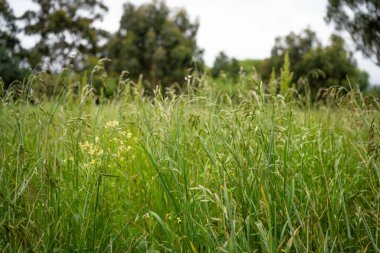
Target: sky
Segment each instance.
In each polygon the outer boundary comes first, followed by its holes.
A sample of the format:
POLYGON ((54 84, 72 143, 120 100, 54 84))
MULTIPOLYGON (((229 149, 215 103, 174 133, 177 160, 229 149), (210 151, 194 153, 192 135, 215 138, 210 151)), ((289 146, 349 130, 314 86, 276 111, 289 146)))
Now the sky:
MULTIPOLYGON (((309 28, 316 32, 319 39, 324 45, 328 44, 330 35, 335 31, 333 25, 328 25, 324 20, 326 10, 327 0, 211 0, 166 0, 166 4, 172 9, 185 8, 192 21, 199 20, 200 26, 197 37, 198 46, 205 50, 204 57, 207 64, 211 67, 216 55, 223 50, 228 56, 240 59, 262 59, 270 56, 271 49, 277 36, 285 36, 291 32, 300 33, 304 28, 309 28)), ((109 10, 102 21, 94 25, 112 32, 118 31, 120 18, 123 10, 122 6, 127 0, 106 0, 109 10)), ((372 84, 380 85, 380 68, 363 56, 359 51, 355 55, 359 68, 366 71, 370 74, 370 80, 372 84)), ((33 8, 30 0, 9 0, 17 15, 29 8, 33 8)), ((347 33, 340 33, 346 40, 349 49, 354 50, 354 44, 347 33)), ((136 5, 151 2, 151 0, 129 0, 136 5)))

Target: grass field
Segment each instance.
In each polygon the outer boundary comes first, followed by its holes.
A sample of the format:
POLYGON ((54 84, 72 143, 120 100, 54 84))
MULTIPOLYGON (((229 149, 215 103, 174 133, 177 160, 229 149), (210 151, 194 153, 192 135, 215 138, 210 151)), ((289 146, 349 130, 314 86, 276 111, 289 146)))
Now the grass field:
POLYGON ((260 84, 248 81, 237 85, 238 94, 231 96, 226 92, 219 92, 211 81, 203 80, 198 89, 189 89, 182 95, 172 94, 165 98, 158 91, 153 97, 143 97, 126 91, 114 99, 96 105, 89 87, 84 87, 76 97, 69 92, 37 104, 20 101, 1 101, 0 106, 0 249, 5 252, 339 252, 378 252, 380 247, 380 189, 379 136, 380 116, 378 103, 369 103, 354 89, 346 95, 335 96, 334 90, 330 90, 330 98, 316 106, 303 101, 265 94, 260 84))

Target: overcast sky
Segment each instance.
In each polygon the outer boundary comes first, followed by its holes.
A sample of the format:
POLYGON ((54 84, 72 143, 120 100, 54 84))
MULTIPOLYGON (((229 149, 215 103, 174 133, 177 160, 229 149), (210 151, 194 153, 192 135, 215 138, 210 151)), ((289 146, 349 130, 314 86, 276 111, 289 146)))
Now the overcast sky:
MULTIPOLYGON (((298 33, 308 27, 317 32, 318 37, 325 46, 328 42, 329 37, 334 30, 332 25, 327 25, 323 19, 326 9, 327 0, 166 0, 167 5, 174 9, 184 7, 189 14, 192 20, 199 19, 200 25, 197 40, 199 46, 205 50, 204 58, 208 65, 212 65, 215 56, 222 50, 230 56, 239 59, 245 59, 249 58, 260 59, 270 56, 270 51, 274 44, 275 36, 285 36, 292 31, 298 33)), ((125 0, 106 0, 109 10, 105 16, 103 22, 96 25, 112 32, 116 31, 119 26, 119 21, 122 14, 122 6, 125 0)), ((365 58, 359 52, 355 54, 359 67, 369 73, 371 83, 380 85, 380 68, 365 58)), ((27 8, 33 8, 29 0, 9 0, 10 4, 14 7, 17 15, 27 8)), ((140 4, 150 2, 150 0, 129 0, 134 4, 140 4)), ((353 49, 353 45, 347 34, 341 34, 347 41, 349 46, 353 49)))

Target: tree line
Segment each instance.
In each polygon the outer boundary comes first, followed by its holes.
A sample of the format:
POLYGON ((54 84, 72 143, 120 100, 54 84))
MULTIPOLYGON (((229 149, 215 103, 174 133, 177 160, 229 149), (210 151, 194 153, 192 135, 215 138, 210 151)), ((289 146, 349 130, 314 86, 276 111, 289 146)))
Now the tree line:
POLYGON ((309 29, 305 29, 299 34, 291 33, 284 37, 279 37, 275 39, 275 43, 271 51, 270 57, 262 60, 245 60, 239 61, 236 59, 228 57, 224 52, 219 53, 214 62, 212 69, 212 76, 215 78, 229 78, 236 81, 241 71, 248 72, 255 70, 259 76, 269 84, 270 80, 279 86, 281 72, 286 56, 288 57, 292 72, 291 81, 293 85, 299 92, 303 92, 306 88, 310 89, 313 98, 321 88, 325 88, 336 85, 345 87, 349 89, 350 83, 355 86, 358 85, 359 89, 366 90, 369 86, 368 74, 358 68, 352 52, 346 49, 345 43, 342 37, 334 34, 330 37, 330 43, 324 47, 318 39, 316 33, 309 29))
MULTIPOLYGON (((0 0, 0 74, 6 89, 16 80, 25 80, 32 72, 41 71, 53 75, 67 68, 90 75, 91 70, 97 63, 99 59, 110 58, 110 62, 103 62, 104 71, 112 78, 117 79, 121 73, 127 74, 129 78, 136 81, 143 77, 145 89, 152 90, 157 84, 164 88, 185 83, 184 77, 195 71, 205 72, 216 79, 223 77, 236 81, 242 71, 248 72, 255 68, 261 79, 266 83, 276 83, 287 54, 292 71, 292 84, 301 92, 307 84, 314 94, 321 88, 333 85, 347 86, 348 79, 364 91, 369 85, 368 74, 359 70, 351 52, 346 47, 343 38, 332 34, 329 45, 322 45, 313 31, 306 29, 300 34, 291 33, 285 37, 276 39, 269 58, 262 60, 239 60, 228 57, 223 51, 217 56, 213 65, 209 70, 205 65, 202 57, 203 51, 197 44, 196 38, 199 25, 198 20, 192 21, 184 9, 172 10, 163 2, 155 1, 137 6, 130 3, 124 4, 119 28, 114 34, 95 27, 95 23, 102 20, 108 9, 103 0, 64 1, 54 0, 31 0, 36 7, 16 17, 7 0, 0 0), (32 37, 36 42, 32 48, 25 49, 20 41, 26 37, 32 37)), ((342 0, 329 0, 326 15, 326 21, 336 24, 337 30, 348 30, 357 44, 357 48, 379 65, 379 2, 367 0, 354 1, 342 0), (357 14, 353 17, 346 13, 348 9, 357 14)))

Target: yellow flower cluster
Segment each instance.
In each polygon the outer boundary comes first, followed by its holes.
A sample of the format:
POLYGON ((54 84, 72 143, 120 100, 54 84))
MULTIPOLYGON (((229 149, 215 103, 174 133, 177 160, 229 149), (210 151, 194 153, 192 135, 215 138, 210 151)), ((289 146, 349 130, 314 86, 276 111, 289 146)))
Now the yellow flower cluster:
POLYGON ((134 135, 127 129, 123 130, 120 126, 118 121, 113 120, 108 122, 103 125, 105 130, 101 136, 95 136, 94 140, 93 142, 85 141, 80 142, 79 145, 81 151, 84 155, 85 161, 83 164, 85 168, 94 168, 102 163, 103 158, 107 160, 107 165, 102 169, 109 168, 107 169, 119 168, 122 163, 127 160, 128 163, 132 161, 135 157, 132 151, 134 145, 133 144, 137 142, 137 138, 132 136, 134 135))
POLYGON ((87 153, 91 156, 97 155, 95 156, 101 156, 103 154, 103 150, 97 145, 89 142, 87 141, 83 142, 80 142, 79 145, 82 151, 83 152, 87 153))
MULTIPOLYGON (((127 154, 132 148, 130 145, 126 145, 126 143, 122 140, 117 138, 113 138, 111 141, 113 142, 115 148, 116 148, 115 153, 113 153, 113 155, 114 157, 119 159, 120 161, 124 161, 124 158, 127 154)), ((132 159, 135 157, 133 156, 130 158, 132 159)))
POLYGON ((117 128, 119 126, 119 122, 117 121, 110 121, 106 123, 105 126, 106 130, 108 128, 117 128))
POLYGON ((130 161, 131 160, 135 159, 133 155, 128 155, 127 153, 131 151, 132 147, 129 145, 131 141, 133 136, 131 132, 127 130, 127 131, 122 130, 119 126, 119 122, 117 121, 110 121, 105 124, 104 128, 106 129, 110 129, 117 130, 110 133, 113 138, 109 138, 109 139, 112 143, 112 150, 110 150, 110 152, 114 158, 122 162, 124 161, 126 157, 129 157, 130 161))
POLYGON ((119 132, 121 133, 121 135, 125 136, 127 140, 131 139, 132 135, 132 133, 128 131, 128 132, 123 131, 119 132))

